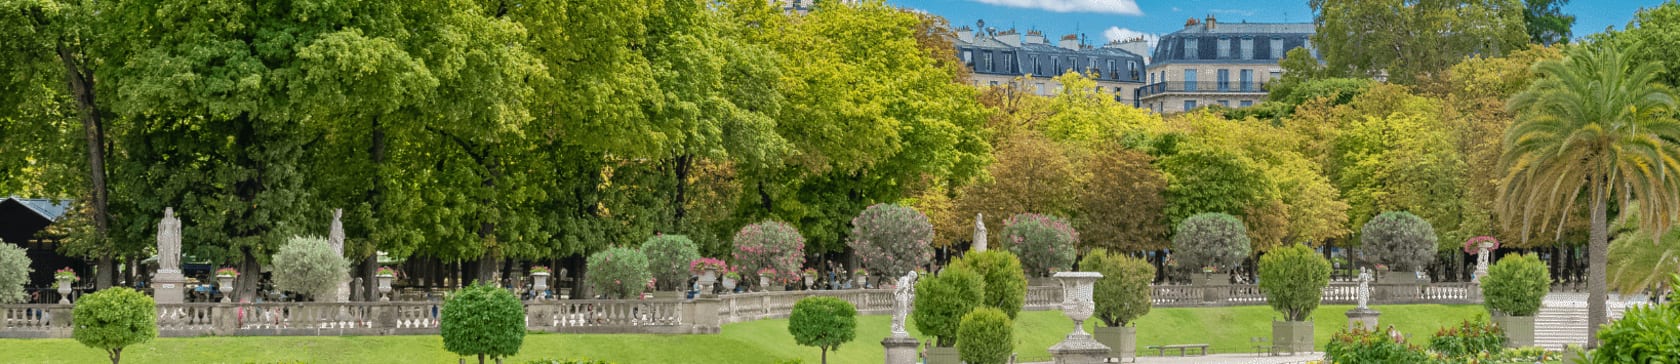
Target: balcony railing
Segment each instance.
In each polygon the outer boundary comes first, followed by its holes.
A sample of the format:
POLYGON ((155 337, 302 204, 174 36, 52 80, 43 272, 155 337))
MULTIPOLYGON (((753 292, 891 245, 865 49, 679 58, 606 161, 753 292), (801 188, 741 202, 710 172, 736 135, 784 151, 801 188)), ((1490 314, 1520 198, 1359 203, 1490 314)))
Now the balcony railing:
POLYGON ((1139 98, 1168 93, 1262 93, 1266 92, 1262 84, 1255 82, 1228 81, 1222 82, 1212 81, 1214 82, 1161 82, 1140 87, 1137 92, 1139 98))

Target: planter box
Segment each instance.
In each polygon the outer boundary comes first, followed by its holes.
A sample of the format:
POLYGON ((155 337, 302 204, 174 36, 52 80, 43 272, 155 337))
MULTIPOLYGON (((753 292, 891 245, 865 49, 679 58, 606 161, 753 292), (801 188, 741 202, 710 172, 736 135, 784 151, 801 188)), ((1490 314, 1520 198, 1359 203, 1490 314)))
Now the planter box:
POLYGON ((1281 353, 1309 353, 1314 351, 1313 334, 1313 321, 1272 321, 1274 351, 1281 353))
POLYGON ((1107 357, 1112 358, 1117 358, 1121 361, 1128 359, 1136 360, 1136 329, 1134 325, 1129 327, 1098 327, 1093 330, 1093 336, 1096 341, 1106 346, 1110 349, 1109 353, 1107 357))
POLYGON ((927 359, 926 364, 961 364, 959 353, 955 347, 932 347, 927 350, 926 355, 927 359))
POLYGON ((1535 316, 1511 316, 1500 313, 1494 313, 1491 317, 1492 322, 1503 329, 1506 340, 1505 347, 1510 348, 1517 348, 1534 346, 1535 320, 1535 316))

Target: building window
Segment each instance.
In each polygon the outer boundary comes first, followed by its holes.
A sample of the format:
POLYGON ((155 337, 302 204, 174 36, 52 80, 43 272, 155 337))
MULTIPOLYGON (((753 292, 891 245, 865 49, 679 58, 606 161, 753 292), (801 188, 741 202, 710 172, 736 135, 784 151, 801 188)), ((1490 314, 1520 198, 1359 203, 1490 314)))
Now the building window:
POLYGON ((1281 71, 1270 71, 1268 77, 1267 81, 1274 80, 1281 78, 1281 71))
POLYGON ((1225 69, 1218 69, 1217 72, 1217 87, 1219 91, 1230 91, 1229 70, 1225 69))
POLYGON ((1194 69, 1185 69, 1184 72, 1184 78, 1183 82, 1185 91, 1197 91, 1197 71, 1194 69))
POLYGON ((1183 111, 1189 111, 1193 109, 1197 106, 1196 100, 1185 100, 1184 103, 1183 108, 1184 106, 1183 111))
POLYGON ((1002 66, 998 68, 998 72, 1006 73, 1015 74, 1014 65, 1014 53, 1003 53, 1002 62, 1002 66))
POLYGON ((1111 79, 1118 79, 1118 69, 1116 68, 1114 60, 1110 59, 1106 61, 1107 66, 1107 70, 1106 74, 1110 76, 1111 79))
POLYGON ((1231 39, 1227 37, 1220 37, 1217 42, 1217 58, 1221 59, 1225 59, 1230 58, 1231 44, 1231 39))
POLYGON ((1271 56, 1275 59, 1280 59, 1284 56, 1286 51, 1283 47, 1283 39, 1280 37, 1273 37, 1270 41, 1270 46, 1271 56))
POLYGON ((1240 70, 1239 80, 1241 92, 1250 92, 1255 91, 1253 85, 1253 70, 1249 69, 1240 70))
POLYGON ((1041 82, 1039 82, 1035 84, 1036 92, 1037 94, 1042 95, 1048 95, 1048 94, 1046 90, 1045 83, 1041 82))
POLYGON ((1240 100, 1239 103, 1239 107, 1244 107, 1244 108, 1252 106, 1253 102, 1252 100, 1240 100))
POLYGON ((962 53, 963 62, 968 65, 972 68, 973 64, 972 55, 972 50, 968 50, 964 49, 962 53))
POLYGON ((1241 42, 1241 59, 1254 59, 1254 39, 1251 37, 1244 37, 1241 42))
POLYGON ((1225 107, 1229 107, 1230 105, 1229 100, 1218 100, 1217 102, 1220 106, 1225 107))
POLYGON ((1184 38, 1184 59, 1199 59, 1199 39, 1195 38, 1184 38))

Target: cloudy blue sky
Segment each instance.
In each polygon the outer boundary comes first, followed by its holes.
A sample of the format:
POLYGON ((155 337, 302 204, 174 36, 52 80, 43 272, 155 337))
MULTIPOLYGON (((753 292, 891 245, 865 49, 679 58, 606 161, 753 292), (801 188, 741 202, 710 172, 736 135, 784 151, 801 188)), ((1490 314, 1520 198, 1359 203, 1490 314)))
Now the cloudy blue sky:
MULTIPOLYGON (((1202 18, 1211 13, 1222 22, 1311 22, 1311 13, 1306 0, 985 0, 885 0, 891 5, 922 10, 945 17, 954 25, 971 25, 982 18, 989 27, 1043 30, 1052 37, 1065 34, 1084 34, 1090 42, 1099 44, 1111 39, 1170 33, 1183 27, 1185 20, 1191 17, 1202 18)), ((1601 31, 1610 26, 1621 29, 1639 8, 1659 5, 1663 0, 1574 0, 1565 7, 1565 12, 1578 16, 1573 29, 1576 37, 1601 31)))

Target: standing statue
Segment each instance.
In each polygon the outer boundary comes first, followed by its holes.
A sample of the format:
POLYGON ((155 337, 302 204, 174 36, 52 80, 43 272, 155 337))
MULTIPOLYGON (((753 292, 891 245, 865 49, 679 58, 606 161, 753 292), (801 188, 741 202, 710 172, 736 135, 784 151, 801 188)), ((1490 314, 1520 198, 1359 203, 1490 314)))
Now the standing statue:
POLYGON ((157 244, 159 268, 159 272, 179 272, 179 268, 181 244, 181 221, 174 216, 172 207, 166 207, 165 214, 158 226, 157 244))
POLYGON ((891 331, 894 337, 907 337, 908 333, 905 328, 906 317, 911 309, 914 296, 914 284, 917 279, 917 273, 912 270, 904 276, 898 278, 894 293, 896 300, 891 331))
POLYGON ((1358 304, 1357 309, 1368 309, 1368 303, 1371 291, 1370 284, 1373 280, 1371 272, 1368 268, 1361 268, 1361 272, 1357 279, 1358 284, 1359 284, 1356 292, 1358 304))
POLYGON ((983 214, 977 213, 975 225, 975 229, 973 241, 973 250, 976 251, 982 252, 987 250, 987 231, 983 223, 983 214))

